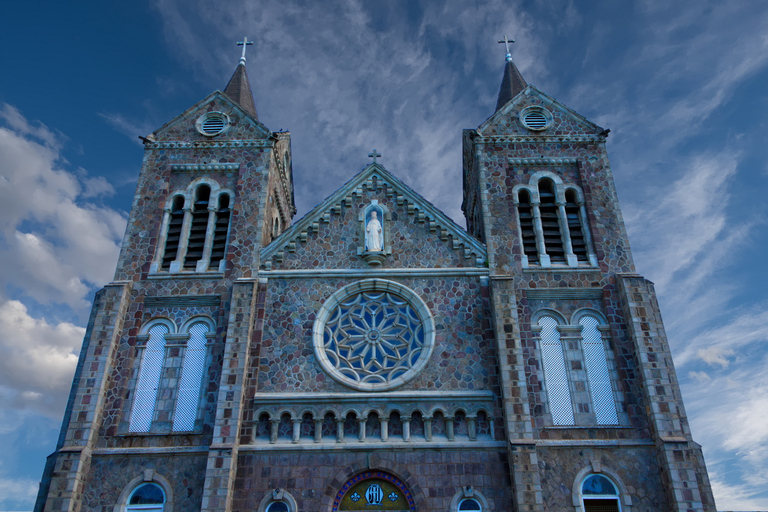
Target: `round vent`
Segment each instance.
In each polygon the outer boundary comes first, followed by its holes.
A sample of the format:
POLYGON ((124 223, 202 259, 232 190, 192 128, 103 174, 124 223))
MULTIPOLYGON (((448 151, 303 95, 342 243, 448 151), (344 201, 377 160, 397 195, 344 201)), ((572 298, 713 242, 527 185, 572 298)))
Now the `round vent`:
POLYGON ((225 113, 217 112, 209 112, 199 118, 196 124, 198 131, 204 135, 211 137, 218 135, 225 131, 229 125, 229 120, 225 113))
POLYGON ((540 107, 529 107, 520 112, 520 121, 527 129, 535 131, 542 131, 549 127, 552 121, 552 116, 550 112, 540 107))

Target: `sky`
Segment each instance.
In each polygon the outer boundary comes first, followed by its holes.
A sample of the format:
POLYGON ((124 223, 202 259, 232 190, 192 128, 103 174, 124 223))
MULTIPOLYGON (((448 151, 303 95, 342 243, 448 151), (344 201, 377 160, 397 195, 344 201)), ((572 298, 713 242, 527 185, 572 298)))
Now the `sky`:
POLYGON ((493 113, 504 63, 503 35, 516 39, 511 52, 525 80, 610 131, 608 150, 638 272, 655 283, 694 438, 702 445, 719 510, 768 510, 768 281, 765 264, 768 251, 768 143, 768 2, 690 0, 608 1, 299 1, 138 0, 109 2, 5 2, 0 19, 0 287, 0 511, 31 511, 46 458, 54 449, 94 291, 111 281, 142 158, 140 139, 229 81, 239 58, 238 39, 251 38, 247 67, 260 120, 272 131, 291 130, 297 219, 364 167, 373 147, 383 155, 378 161, 461 224, 461 129, 477 127, 493 113))

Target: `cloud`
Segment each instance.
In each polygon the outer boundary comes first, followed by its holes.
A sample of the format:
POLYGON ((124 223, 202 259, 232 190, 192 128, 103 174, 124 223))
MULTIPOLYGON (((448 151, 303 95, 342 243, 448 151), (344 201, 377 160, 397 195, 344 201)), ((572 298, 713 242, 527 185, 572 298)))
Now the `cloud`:
POLYGON ((138 122, 123 115, 118 113, 98 113, 99 116, 119 132, 128 136, 131 141, 135 144, 143 147, 143 144, 138 136, 145 136, 151 133, 156 127, 147 121, 138 122))
POLYGON ((5 510, 11 510, 4 507, 14 504, 19 505, 25 502, 31 502, 36 498, 38 490, 39 482, 35 480, 26 478, 0 478, 0 506, 5 510))
POLYGON ((112 278, 126 219, 124 214, 108 207, 84 201, 112 195, 115 189, 103 178, 90 178, 83 169, 70 173, 63 168, 66 163, 60 153, 62 139, 42 124, 29 122, 16 108, 6 104, 0 110, 0 117, 7 125, 0 124, 0 160, 2 172, 0 183, 0 264, 16 271, 4 273, 0 279, 3 288, 13 285, 42 304, 61 303, 84 311, 88 304, 87 297, 93 286, 100 286, 112 278))
POLYGON ((34 409, 54 418, 59 418, 64 409, 85 329, 66 322, 51 325, 44 319, 34 318, 29 315, 26 307, 20 301, 10 300, 0 305, 0 403, 5 407, 34 409))

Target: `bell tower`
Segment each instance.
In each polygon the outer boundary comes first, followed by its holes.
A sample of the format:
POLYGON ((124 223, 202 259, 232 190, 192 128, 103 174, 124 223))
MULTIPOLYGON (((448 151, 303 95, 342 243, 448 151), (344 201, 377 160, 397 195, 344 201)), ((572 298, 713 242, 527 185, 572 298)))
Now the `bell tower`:
POLYGON ((699 446, 692 440, 652 283, 636 273, 606 151, 607 131, 526 82, 512 60, 506 38, 507 56, 495 113, 476 129, 463 131, 463 205, 469 233, 487 245, 491 287, 511 473, 517 511, 543 511, 567 498, 579 510, 595 510, 587 488, 602 475, 615 491, 597 504, 621 503, 621 510, 631 510, 632 499, 620 489, 638 485, 655 491, 653 510, 716 510, 699 446), (563 488, 572 489, 572 496, 560 496, 563 488), (638 465, 642 470, 626 471, 638 465))

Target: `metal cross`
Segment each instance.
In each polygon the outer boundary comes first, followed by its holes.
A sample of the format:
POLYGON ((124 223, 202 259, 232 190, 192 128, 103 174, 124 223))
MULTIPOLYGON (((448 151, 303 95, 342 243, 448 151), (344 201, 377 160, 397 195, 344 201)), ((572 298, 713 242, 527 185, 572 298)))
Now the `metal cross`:
POLYGON ((243 46, 240 62, 241 64, 245 64, 246 60, 245 53, 246 55, 246 47, 255 44, 251 41, 248 41, 246 36, 242 42, 237 42, 238 47, 239 46, 243 46))
POLYGON ((377 161, 377 157, 381 157, 382 155, 375 150, 374 148, 372 152, 368 154, 368 156, 373 158, 373 163, 376 163, 377 161))
POLYGON ((502 43, 505 44, 506 50, 506 61, 511 61, 512 59, 509 46, 509 43, 515 43, 514 39, 508 39, 505 35, 503 40, 498 41, 498 43, 502 43))

